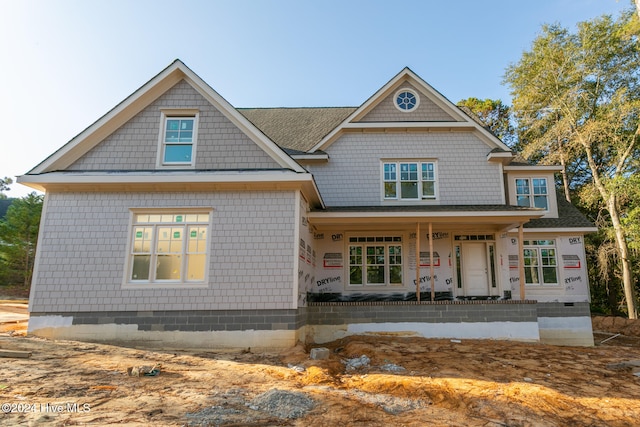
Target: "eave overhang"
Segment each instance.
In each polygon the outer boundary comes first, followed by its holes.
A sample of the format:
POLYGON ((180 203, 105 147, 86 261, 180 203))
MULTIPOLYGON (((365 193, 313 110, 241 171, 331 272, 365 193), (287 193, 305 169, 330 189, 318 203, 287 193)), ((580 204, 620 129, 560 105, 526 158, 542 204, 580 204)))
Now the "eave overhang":
POLYGON ((48 192, 147 192, 192 191, 206 192, 211 191, 269 191, 300 190, 313 207, 323 208, 324 205, 312 174, 308 173, 298 173, 288 170, 213 171, 190 171, 130 171, 78 172, 62 171, 39 174, 29 174, 18 177, 17 182, 39 191, 48 192))
POLYGON ((301 164, 320 163, 324 163, 328 162, 329 158, 328 154, 321 152, 320 153, 300 154, 291 154, 290 156, 295 160, 301 164))
POLYGON ((491 151, 487 156, 487 160, 491 162, 496 162, 504 164, 502 165, 507 165, 512 161, 513 157, 514 157, 512 152, 502 151, 491 151))
POLYGON ((316 227, 321 228, 332 226, 355 227, 392 226, 405 226, 410 224, 425 223, 472 226, 477 225, 492 225, 496 230, 507 231, 531 220, 542 217, 546 212, 539 209, 526 209, 508 206, 502 208, 493 206, 485 209, 481 206, 427 206, 418 208, 410 206, 402 207, 367 207, 333 208, 311 211, 308 215, 309 223, 316 227))
POLYGON ((507 152, 510 148, 490 132, 477 123, 450 101, 408 68, 405 68, 395 76, 338 125, 313 147, 309 151, 325 150, 345 132, 354 131, 387 131, 395 129, 409 131, 413 130, 420 131, 427 129, 434 131, 472 131, 491 148, 498 148, 507 152), (388 96, 405 82, 409 82, 422 92, 437 106, 451 116, 451 120, 444 122, 383 122, 377 123, 361 121, 380 101, 388 96))
POLYGON ((303 167, 295 161, 219 94, 183 63, 179 59, 174 62, 66 144, 60 148, 31 170, 28 174, 44 173, 66 169, 81 157, 158 98, 180 81, 184 80, 190 85, 212 105, 260 148, 282 167, 301 173, 305 172, 303 167))
MULTIPOLYGON (((587 234, 591 233, 598 232, 598 227, 567 227, 549 228, 551 227, 543 228, 533 228, 525 227, 525 233, 552 234, 587 234)), ((518 230, 514 228, 508 231, 511 233, 517 233, 518 230)))
POLYGON ((528 172, 532 171, 547 172, 559 172, 563 170, 563 167, 560 165, 506 165, 504 167, 504 171, 511 171, 528 172))

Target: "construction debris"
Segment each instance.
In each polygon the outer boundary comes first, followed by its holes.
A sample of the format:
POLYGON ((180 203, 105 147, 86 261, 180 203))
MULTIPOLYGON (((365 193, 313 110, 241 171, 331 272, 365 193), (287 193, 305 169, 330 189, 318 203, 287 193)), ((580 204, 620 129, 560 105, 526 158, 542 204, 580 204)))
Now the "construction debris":
POLYGON ((349 359, 342 362, 346 365, 346 369, 347 371, 356 370, 365 367, 369 367, 370 359, 370 358, 365 355, 363 355, 358 358, 349 359))
POLYGON ((127 368, 127 372, 129 376, 137 376, 135 377, 144 376, 157 376, 160 372, 160 364, 155 364, 157 365, 149 366, 145 365, 136 367, 131 367, 127 368))
POLYGON ((606 365, 607 369, 616 370, 621 370, 631 368, 635 368, 640 367, 640 360, 629 360, 631 361, 626 361, 617 363, 613 363, 609 364, 606 365))
POLYGON ((318 348, 315 348, 311 349, 310 356, 311 359, 316 360, 321 360, 328 359, 330 355, 330 353, 329 349, 322 347, 318 348))
POLYGON ((30 358, 32 355, 32 353, 27 351, 22 351, 6 350, 0 349, 0 357, 11 358, 30 358))

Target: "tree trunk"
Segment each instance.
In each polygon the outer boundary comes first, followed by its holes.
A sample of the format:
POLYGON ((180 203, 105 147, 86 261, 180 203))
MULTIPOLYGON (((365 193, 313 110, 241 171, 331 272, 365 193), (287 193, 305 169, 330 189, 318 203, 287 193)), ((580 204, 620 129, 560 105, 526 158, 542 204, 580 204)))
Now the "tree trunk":
POLYGON ((568 179, 566 171, 566 164, 565 155, 562 151, 560 157, 562 169, 561 173, 565 198, 568 202, 571 202, 569 187, 568 179))
POLYGON ((593 153, 589 144, 583 140, 582 144, 585 149, 587 156, 586 158, 592 173, 594 183, 604 202, 606 202, 606 207, 611 219, 615 235, 616 247, 621 263, 623 285, 623 289, 628 311, 628 315, 630 319, 637 319, 638 317, 634 284, 633 284, 631 267, 628 256, 628 248, 625 231, 620 222, 616 196, 615 192, 607 190, 598 172, 599 170, 593 159, 593 153))
POLYGON ((628 255, 628 247, 626 238, 626 234, 620 222, 616 204, 616 198, 613 193, 607 202, 608 209, 610 214, 615 234, 616 246, 621 260, 623 288, 627 306, 629 319, 638 319, 636 303, 636 294, 632 276, 630 261, 628 255))

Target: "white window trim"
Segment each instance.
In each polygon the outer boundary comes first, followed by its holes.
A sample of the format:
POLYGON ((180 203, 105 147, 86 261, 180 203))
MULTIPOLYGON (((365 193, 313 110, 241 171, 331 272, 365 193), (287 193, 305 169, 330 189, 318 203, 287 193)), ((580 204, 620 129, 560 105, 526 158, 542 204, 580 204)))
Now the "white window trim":
POLYGON ((546 186, 547 194, 545 195, 547 200, 547 208, 543 211, 548 213, 551 209, 551 191, 555 189, 550 187, 549 177, 544 176, 515 176, 513 179, 513 187, 515 198, 515 206, 519 206, 518 203, 518 191, 517 180, 525 179, 529 180, 529 186, 530 194, 528 195, 530 198, 529 208, 536 208, 533 190, 534 190, 533 181, 535 179, 544 179, 546 182, 546 186))
MULTIPOLYGON (((152 289, 175 288, 183 289, 188 288, 207 288, 209 283, 209 269, 212 247, 211 237, 213 208, 201 207, 203 208, 187 208, 178 207, 174 208, 131 208, 130 211, 124 267, 123 283, 122 287, 125 289, 152 289), (139 214, 159 215, 164 214, 209 214, 209 220, 207 224, 207 233, 204 277, 202 281, 173 281, 169 280, 153 281, 132 280, 131 276, 133 265, 133 233, 136 226, 135 217, 139 214)), ((152 245, 156 243, 157 236, 153 237, 152 245)), ((153 223, 154 226, 159 223, 153 223)))
POLYGON ((381 200, 385 203, 418 203, 422 204, 435 203, 439 202, 439 176, 438 163, 436 159, 381 159, 380 168, 380 184, 381 200), (400 163, 418 163, 418 178, 419 186, 418 191, 419 197, 411 199, 409 198, 402 198, 401 196, 400 163), (422 173, 421 164, 430 163, 434 165, 434 198, 426 198, 422 197, 422 173), (385 193, 384 164, 395 163, 396 165, 396 198, 386 198, 385 193))
POLYGON ((160 127, 158 139, 157 159, 156 166, 160 169, 195 169, 198 137, 199 117, 199 110, 195 109, 162 109, 161 112, 160 123, 160 127), (166 120, 173 118, 193 118, 194 120, 193 129, 191 162, 178 163, 174 162, 169 163, 165 163, 164 160, 165 143, 164 138, 166 126, 166 120))
MULTIPOLYGON (((536 289, 540 289, 546 287, 554 289, 559 288, 561 282, 559 261, 560 257, 558 250, 558 243, 557 238, 538 238, 534 239, 526 239, 523 243, 523 250, 530 249, 536 249, 539 264, 537 265, 540 281, 539 283, 527 283, 525 277, 525 286, 536 289), (556 283, 544 283, 544 277, 543 270, 541 249, 553 249, 555 252, 555 257, 556 283), (553 241, 553 245, 541 245, 529 243, 533 241, 553 241)), ((519 256, 521 256, 524 263, 524 252, 519 256)))
POLYGON ((420 97, 418 93, 414 90, 410 88, 402 88, 395 92, 395 93, 393 97, 393 103, 396 109, 402 112, 403 113, 409 113, 413 112, 417 110, 420 104, 420 97), (403 92, 408 92, 414 95, 416 99, 416 105, 412 108, 408 110, 403 109, 399 107, 397 103, 397 99, 398 95, 403 92))
MULTIPOLYGON (((345 247, 344 251, 345 255, 345 291, 368 291, 377 290, 381 291, 390 290, 401 290, 406 289, 406 275, 408 266, 407 261, 408 257, 406 241, 406 236, 402 233, 361 233, 357 234, 349 234, 345 236, 345 247), (392 284, 388 283, 380 284, 350 284, 350 254, 349 247, 355 245, 360 245, 365 246, 368 244, 375 244, 379 243, 387 247, 390 245, 397 246, 401 246, 401 255, 402 283, 398 284, 392 284), (374 238, 379 237, 401 237, 401 242, 351 242, 350 239, 355 238, 370 237, 374 238)), ((388 253, 385 248, 385 266, 389 267, 388 260, 388 253)), ((385 275, 385 283, 391 272, 387 268, 385 275)), ((366 275, 366 263, 365 261, 363 273, 363 283, 366 275)), ((366 256, 366 251, 363 251, 363 260, 366 256)))

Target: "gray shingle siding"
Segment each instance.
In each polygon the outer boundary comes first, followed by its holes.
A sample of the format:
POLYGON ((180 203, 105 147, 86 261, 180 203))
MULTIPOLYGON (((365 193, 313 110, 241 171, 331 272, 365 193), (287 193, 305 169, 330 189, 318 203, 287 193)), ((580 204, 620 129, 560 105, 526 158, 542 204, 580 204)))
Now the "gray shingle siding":
POLYGON ((157 156, 161 126, 161 109, 176 109, 183 108, 199 110, 199 122, 197 138, 196 169, 256 169, 277 168, 281 166, 276 162, 243 133, 228 119, 185 81, 181 81, 79 159, 69 166, 66 170, 156 170, 157 156))

